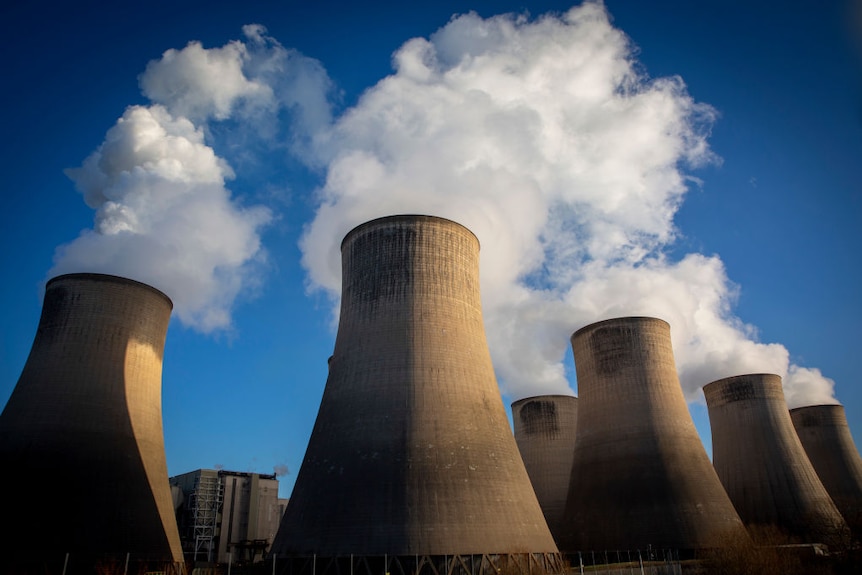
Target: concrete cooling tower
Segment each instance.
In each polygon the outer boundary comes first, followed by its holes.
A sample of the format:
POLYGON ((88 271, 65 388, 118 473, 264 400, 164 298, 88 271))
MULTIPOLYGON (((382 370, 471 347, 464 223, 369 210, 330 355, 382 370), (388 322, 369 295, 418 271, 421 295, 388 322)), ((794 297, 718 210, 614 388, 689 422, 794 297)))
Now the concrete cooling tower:
POLYGON ((567 496, 576 436, 578 398, 559 394, 525 398, 512 403, 514 436, 541 508, 553 536, 558 539, 567 496))
POLYGON ((844 407, 840 405, 815 405, 790 410, 791 420, 804 449, 818 476, 838 509, 853 532, 856 539, 862 537, 862 459, 856 447, 848 426, 844 407))
POLYGON ((572 337, 579 395, 577 435, 565 516, 565 530, 559 547, 566 552, 654 547, 687 550, 716 547, 729 538, 746 537, 742 523, 718 480, 690 416, 677 375, 667 322, 649 317, 625 317, 598 322, 580 329, 572 337))
POLYGON ((811 465, 794 430, 785 400, 780 376, 771 374, 750 374, 726 378, 707 384, 703 389, 707 404, 712 433, 713 463, 720 479, 740 515, 755 539, 777 540, 788 539, 806 543, 829 543, 846 533, 846 525, 811 465))
POLYGON ((159 564, 161 570, 177 568, 182 556, 167 474, 161 414, 162 355, 173 303, 164 294, 144 284, 122 278, 96 274, 73 274, 56 277, 47 283, 42 313, 32 349, 16 386, 0 418, 0 492, 4 495, 3 516, 5 524, 3 565, 21 564, 15 572, 59 573, 66 562, 65 573, 92 572, 94 563, 131 560, 130 568, 142 568, 148 560, 159 564))
POLYGON ((479 293, 479 241, 469 230, 454 222, 430 216, 399 215, 373 220, 354 228, 342 241, 342 292, 340 320, 326 386, 307 450, 272 550, 277 564, 289 564, 290 572, 392 573, 451 572, 495 573, 513 563, 538 571, 561 569, 560 558, 520 458, 496 382, 484 332, 479 293))

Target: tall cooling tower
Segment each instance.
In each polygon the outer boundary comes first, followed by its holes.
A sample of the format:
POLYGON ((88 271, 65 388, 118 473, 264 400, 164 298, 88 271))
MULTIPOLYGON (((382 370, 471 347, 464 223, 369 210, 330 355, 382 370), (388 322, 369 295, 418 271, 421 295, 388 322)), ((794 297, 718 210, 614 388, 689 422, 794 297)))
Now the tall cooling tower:
POLYGON ((846 525, 814 470, 794 430, 784 396, 780 376, 771 374, 747 374, 714 381, 703 388, 708 408, 712 434, 713 462, 718 475, 741 517, 756 539, 767 538, 780 540, 786 537, 808 543, 828 543, 847 529, 846 525))
POLYGON ((125 278, 96 274, 71 274, 57 277, 47 282, 41 319, 27 362, 0 419, 0 491, 4 498, 4 565, 10 559, 41 572, 59 572, 65 561, 67 573, 93 571, 93 561, 132 560, 131 569, 145 560, 177 565, 183 559, 167 474, 161 414, 162 357, 172 304, 166 295, 148 286, 125 278))
POLYGON ((292 573, 297 573, 297 559, 313 557, 317 575, 333 568, 345 572, 421 572, 429 563, 439 570, 445 560, 448 571, 467 564, 473 572, 493 571, 514 560, 539 569, 559 567, 559 554, 543 517, 516 446, 496 382, 484 332, 479 290, 478 241, 470 231, 455 222, 428 216, 401 215, 372 220, 353 229, 342 241, 342 293, 340 321, 323 398, 295 487, 272 548, 275 558, 292 557, 292 573))
POLYGON ((567 496, 576 436, 577 414, 578 401, 576 397, 563 395, 546 395, 522 399, 512 403, 514 436, 538 500, 552 534, 558 540, 567 496))
POLYGON ((577 436, 565 517, 566 529, 560 548, 565 552, 659 547, 689 550, 719 546, 730 537, 746 537, 744 529, 711 464, 689 414, 676 371, 668 323, 650 317, 627 317, 603 321, 581 328, 572 337, 579 395, 577 436))
POLYGON ((843 405, 816 405, 797 408, 790 411, 791 420, 804 449, 818 476, 840 512, 857 538, 862 537, 862 460, 850 432, 843 405))

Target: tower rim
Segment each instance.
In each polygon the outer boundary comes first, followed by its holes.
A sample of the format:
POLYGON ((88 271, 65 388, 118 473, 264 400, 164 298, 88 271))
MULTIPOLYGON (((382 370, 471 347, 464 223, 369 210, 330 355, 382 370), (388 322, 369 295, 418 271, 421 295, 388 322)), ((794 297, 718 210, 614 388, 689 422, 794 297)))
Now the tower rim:
POLYGON ((466 231, 476 240, 477 244, 481 249, 481 243, 475 233, 463 224, 448 218, 425 214, 393 214, 395 215, 384 216, 369 220, 354 227, 349 231, 345 235, 340 245, 340 250, 343 251, 345 245, 350 238, 362 232, 363 229, 377 225, 385 222, 398 221, 430 221, 450 223, 466 231))
POLYGON ((798 412, 801 410, 805 410, 813 408, 840 408, 844 409, 844 405, 840 403, 836 402, 837 403, 822 403, 807 405, 800 406, 789 409, 790 413, 798 412))
POLYGON ((659 323, 664 324, 670 328, 670 323, 660 318, 649 316, 636 315, 634 316, 625 316, 610 318, 604 320, 600 320, 596 322, 592 322, 578 329, 572 334, 571 339, 573 339, 582 333, 609 324, 618 322, 627 323, 634 321, 649 323, 659 323))
POLYGON ((702 388, 706 393, 706 388, 712 386, 716 388, 723 387, 719 385, 714 384, 723 384, 727 385, 733 382, 753 378, 760 380, 767 378, 770 380, 778 379, 778 381, 783 383, 783 378, 778 374, 770 372, 754 372, 750 373, 739 374, 716 379, 702 386, 702 388))
POLYGON ((536 395, 527 396, 511 402, 511 406, 532 400, 536 400, 546 398, 550 399, 557 398, 567 398, 578 399, 578 396, 570 394, 538 394, 536 395))
POLYGON ((173 310, 173 302, 169 296, 162 291, 149 284, 136 280, 122 276, 110 274, 91 272, 75 272, 71 273, 61 274, 53 277, 46 282, 46 289, 56 282, 67 280, 79 279, 131 285, 149 290, 166 300, 171 310, 173 310))

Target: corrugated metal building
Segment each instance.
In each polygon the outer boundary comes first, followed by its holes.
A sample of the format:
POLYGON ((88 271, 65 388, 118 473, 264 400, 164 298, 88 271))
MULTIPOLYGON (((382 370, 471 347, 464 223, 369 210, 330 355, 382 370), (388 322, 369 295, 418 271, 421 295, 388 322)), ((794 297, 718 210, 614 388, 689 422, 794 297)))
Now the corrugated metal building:
POLYGON ((286 500, 278 498, 279 483, 276 475, 206 469, 201 469, 169 478, 171 486, 178 492, 176 510, 183 550, 186 558, 195 561, 207 561, 223 563, 256 562, 263 560, 273 541, 286 505, 286 500))

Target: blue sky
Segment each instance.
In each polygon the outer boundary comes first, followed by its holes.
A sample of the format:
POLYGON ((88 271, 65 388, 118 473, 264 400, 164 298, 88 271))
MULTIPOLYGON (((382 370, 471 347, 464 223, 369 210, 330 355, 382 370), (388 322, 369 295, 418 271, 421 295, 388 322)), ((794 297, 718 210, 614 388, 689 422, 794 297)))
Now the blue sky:
POLYGON ((339 241, 350 227, 378 215, 405 211, 433 213, 467 224, 482 240, 482 286, 488 335, 506 404, 527 395, 575 389, 568 335, 590 322, 631 313, 669 320, 682 381, 703 440, 709 446, 708 421, 697 390, 712 379, 750 371, 782 371, 792 404, 834 400, 843 403, 858 445, 862 440, 862 392, 858 383, 856 326, 862 323, 859 262, 862 166, 862 24, 852 2, 786 2, 778 12, 771 2, 609 1, 575 9, 570 2, 383 2, 345 7, 333 2, 152 2, 131 9, 116 3, 33 3, 0 8, 4 62, 2 170, 6 177, 3 218, 0 402, 7 400, 23 367, 39 320, 43 282, 58 271, 114 271, 160 286, 177 304, 164 355, 163 406, 169 474, 222 465, 228 469, 269 473, 278 465, 285 497, 298 471, 322 392, 334 339, 339 241), (159 254, 129 257, 122 246, 151 246, 152 240, 195 263, 173 277, 159 254), (176 202, 153 199, 170 189, 176 202))

